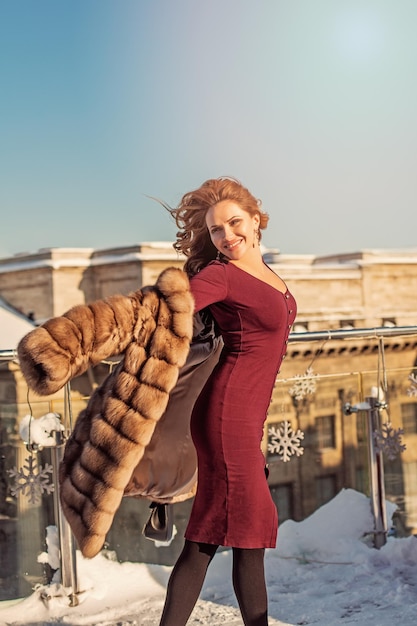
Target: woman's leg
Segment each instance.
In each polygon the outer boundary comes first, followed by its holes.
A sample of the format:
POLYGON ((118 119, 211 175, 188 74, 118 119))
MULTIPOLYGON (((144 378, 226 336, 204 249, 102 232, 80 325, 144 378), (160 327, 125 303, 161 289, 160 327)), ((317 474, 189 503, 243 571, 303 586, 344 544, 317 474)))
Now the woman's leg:
POLYGON ((218 547, 217 545, 205 544, 193 542, 186 540, 183 550, 178 559, 173 569, 168 583, 165 604, 160 623, 160 626, 185 626, 199 597, 208 567, 215 554, 218 547))
POLYGON ((233 548, 233 585, 245 626, 268 626, 268 607, 264 568, 264 549, 247 549, 233 548))

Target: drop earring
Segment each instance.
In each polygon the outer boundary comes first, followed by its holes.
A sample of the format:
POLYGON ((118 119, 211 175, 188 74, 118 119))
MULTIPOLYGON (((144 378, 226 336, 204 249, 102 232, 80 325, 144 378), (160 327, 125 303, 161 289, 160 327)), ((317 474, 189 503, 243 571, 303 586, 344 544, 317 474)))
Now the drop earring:
POLYGON ((217 251, 216 260, 218 260, 219 262, 220 258, 220 252, 219 250, 217 251))

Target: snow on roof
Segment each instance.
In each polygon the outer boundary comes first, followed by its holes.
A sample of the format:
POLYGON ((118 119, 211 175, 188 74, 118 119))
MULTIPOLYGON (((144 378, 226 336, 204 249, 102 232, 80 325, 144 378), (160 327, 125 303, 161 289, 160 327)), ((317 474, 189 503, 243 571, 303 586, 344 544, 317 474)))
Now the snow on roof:
POLYGON ((5 300, 0 297, 0 350, 14 350, 22 337, 35 327, 34 323, 7 303, 5 300))

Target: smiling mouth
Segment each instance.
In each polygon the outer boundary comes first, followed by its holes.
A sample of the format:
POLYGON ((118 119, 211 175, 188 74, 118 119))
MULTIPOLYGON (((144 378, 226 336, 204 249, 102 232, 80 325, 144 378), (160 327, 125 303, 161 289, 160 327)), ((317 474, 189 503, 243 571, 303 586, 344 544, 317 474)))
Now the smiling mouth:
POLYGON ((229 244, 225 244, 224 248, 230 251, 234 249, 238 246, 239 246, 242 241, 242 239, 237 240, 229 244))

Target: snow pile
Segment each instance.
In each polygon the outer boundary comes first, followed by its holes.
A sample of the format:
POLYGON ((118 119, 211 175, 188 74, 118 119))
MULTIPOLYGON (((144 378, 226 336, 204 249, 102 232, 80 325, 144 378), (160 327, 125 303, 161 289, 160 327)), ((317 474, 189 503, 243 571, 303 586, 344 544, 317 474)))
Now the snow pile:
MULTIPOLYGON (((308 518, 301 522, 287 521, 280 527, 277 554, 282 557, 294 557, 307 561, 322 560, 334 563, 347 556, 347 561, 367 559, 369 555, 368 547, 372 545, 373 520, 369 500, 365 495, 350 489, 341 491, 334 499, 316 511, 308 518)), ((397 506, 387 502, 387 517, 390 521, 397 506)))
MULTIPOLYGON (((266 560, 271 626, 314 624, 328 626, 353 624, 387 626, 395 622, 405 626, 415 625, 417 598, 417 537, 401 539, 390 537, 383 548, 376 550, 371 545, 372 520, 369 499, 356 491, 348 489, 342 491, 331 501, 302 522, 287 521, 280 526, 277 550, 267 550, 266 560)), ((14 605, 0 609, 0 626, 20 625, 35 626, 56 624, 110 626, 157 626, 161 613, 170 567, 117 562, 115 555, 102 553, 90 561, 78 556, 79 606, 69 607, 67 592, 56 584, 39 588, 28 598, 14 605)), ((231 584, 232 555, 229 549, 217 554, 210 567, 200 600, 189 622, 190 626, 201 624, 237 626, 242 624, 231 584)), ((395 507, 387 502, 387 516, 391 517, 395 507)))
POLYGON ((45 447, 54 447, 56 444, 54 433, 65 430, 61 422, 58 414, 50 412, 37 419, 30 415, 27 415, 22 418, 19 428, 20 435, 23 441, 28 444, 34 444, 45 447))
MULTIPOLYGON (((60 554, 58 530, 56 526, 48 526, 46 530, 46 536, 47 552, 43 552, 39 555, 37 559, 39 563, 49 564, 52 570, 54 570, 59 582, 61 581, 60 571, 60 554)), ((55 575, 52 580, 52 582, 55 582, 55 575)))

